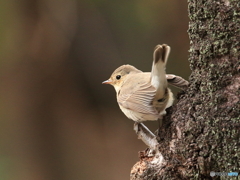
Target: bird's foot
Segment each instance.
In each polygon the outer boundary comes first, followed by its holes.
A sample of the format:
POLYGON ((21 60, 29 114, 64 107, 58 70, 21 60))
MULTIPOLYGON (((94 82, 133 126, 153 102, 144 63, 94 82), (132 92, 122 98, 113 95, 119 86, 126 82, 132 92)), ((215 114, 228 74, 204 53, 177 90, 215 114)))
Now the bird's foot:
POLYGON ((163 156, 159 150, 159 144, 157 140, 157 136, 156 136, 142 123, 137 123, 137 121, 134 125, 134 129, 137 135, 138 135, 138 139, 140 139, 150 148, 147 148, 144 152, 140 152, 139 156, 140 156, 141 159, 149 158, 153 159, 150 161, 154 163, 154 164, 158 163, 157 164, 161 165, 161 166, 166 164, 166 161, 165 161, 163 156))
POLYGON ((138 135, 138 139, 141 139, 149 148, 153 150, 157 150, 158 148, 158 142, 156 137, 143 123, 135 122, 134 127, 134 129, 137 135, 138 135))

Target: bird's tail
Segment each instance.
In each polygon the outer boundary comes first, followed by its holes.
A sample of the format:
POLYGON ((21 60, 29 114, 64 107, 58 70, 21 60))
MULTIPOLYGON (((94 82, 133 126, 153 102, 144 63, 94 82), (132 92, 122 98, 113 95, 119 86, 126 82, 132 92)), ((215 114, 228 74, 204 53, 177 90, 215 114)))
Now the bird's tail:
POLYGON ((168 57, 170 53, 170 48, 168 45, 164 44, 162 45, 157 45, 154 50, 153 56, 153 60, 151 76, 151 83, 157 90, 156 98, 157 97, 163 97, 166 91, 168 83, 167 82, 165 68, 167 63, 168 57))

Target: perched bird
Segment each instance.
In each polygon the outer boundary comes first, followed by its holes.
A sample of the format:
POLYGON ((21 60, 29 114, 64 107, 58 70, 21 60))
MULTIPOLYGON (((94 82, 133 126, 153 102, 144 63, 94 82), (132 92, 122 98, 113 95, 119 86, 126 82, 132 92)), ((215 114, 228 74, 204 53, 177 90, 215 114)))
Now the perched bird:
POLYGON ((126 116, 136 122, 151 121, 161 119, 164 114, 165 116, 165 109, 172 105, 174 100, 173 95, 171 91, 168 87, 168 80, 174 85, 178 87, 183 88, 189 85, 187 81, 178 76, 172 75, 166 75, 165 70, 166 65, 170 51, 170 47, 165 44, 161 45, 157 45, 154 50, 153 57, 152 72, 143 72, 139 70, 133 66, 129 65, 123 65, 118 68, 114 71, 109 79, 103 82, 103 84, 110 84, 115 88, 117 96, 117 101, 120 108, 126 116))

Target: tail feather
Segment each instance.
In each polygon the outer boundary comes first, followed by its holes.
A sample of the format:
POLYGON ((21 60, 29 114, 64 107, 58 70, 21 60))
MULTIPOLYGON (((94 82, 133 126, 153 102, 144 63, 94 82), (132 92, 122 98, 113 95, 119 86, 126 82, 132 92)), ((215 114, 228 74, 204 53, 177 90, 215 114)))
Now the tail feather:
POLYGON ((166 63, 167 63, 168 57, 170 53, 170 47, 168 45, 164 44, 162 45, 157 45, 154 49, 154 60, 155 64, 158 63, 159 60, 161 60, 166 63))
POLYGON ((162 45, 157 45, 154 50, 153 56, 153 60, 151 76, 151 83, 157 90, 156 97, 162 97, 164 94, 167 87, 167 81, 166 76, 165 69, 169 54, 170 54, 170 48, 168 45, 164 44, 162 45))

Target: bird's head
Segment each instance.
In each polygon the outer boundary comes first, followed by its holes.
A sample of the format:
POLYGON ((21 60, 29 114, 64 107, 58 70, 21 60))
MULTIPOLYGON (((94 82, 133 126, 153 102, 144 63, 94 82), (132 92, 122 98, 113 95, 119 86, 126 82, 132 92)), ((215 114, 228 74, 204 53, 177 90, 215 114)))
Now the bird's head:
POLYGON ((113 86, 114 86, 115 90, 118 92, 120 88, 129 74, 136 73, 138 73, 143 72, 137 69, 133 66, 129 65, 123 65, 119 67, 112 73, 112 74, 109 79, 101 83, 104 84, 109 84, 113 86))

